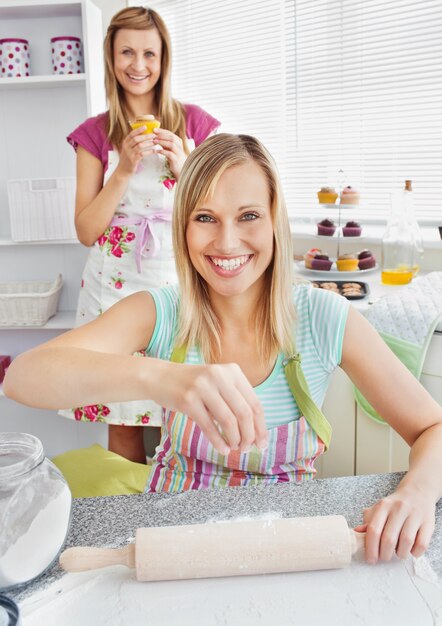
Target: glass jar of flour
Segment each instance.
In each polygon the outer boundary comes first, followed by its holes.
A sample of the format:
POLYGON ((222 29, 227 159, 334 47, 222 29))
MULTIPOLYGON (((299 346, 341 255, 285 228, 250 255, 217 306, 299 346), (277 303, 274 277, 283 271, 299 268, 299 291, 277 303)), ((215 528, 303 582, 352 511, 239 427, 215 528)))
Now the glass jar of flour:
POLYGON ((7 590, 31 581, 45 571, 56 559, 64 543, 69 528, 72 498, 69 488, 64 478, 54 464, 45 457, 42 444, 35 436, 22 433, 0 433, 0 590, 7 590))

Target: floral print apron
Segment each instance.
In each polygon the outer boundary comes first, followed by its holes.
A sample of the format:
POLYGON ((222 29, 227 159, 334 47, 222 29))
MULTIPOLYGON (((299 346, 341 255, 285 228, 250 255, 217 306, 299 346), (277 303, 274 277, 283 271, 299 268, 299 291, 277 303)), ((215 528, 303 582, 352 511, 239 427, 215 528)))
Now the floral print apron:
MULTIPOLYGON (((154 154, 146 157, 140 162, 137 172, 131 177, 127 190, 120 201, 110 225, 91 248, 83 274, 77 311, 76 326, 80 325, 95 318, 115 303, 124 297, 151 287, 159 287, 176 282, 171 233, 171 220, 174 196, 175 180, 169 170, 165 156, 154 154)), ((118 151, 108 151, 108 167, 104 179, 105 184, 115 170, 119 160, 118 151)))
MULTIPOLYGON (((301 366, 299 354, 284 360, 285 374, 292 393, 301 412, 301 417, 287 424, 268 430, 268 446, 264 451, 254 447, 247 453, 232 451, 227 457, 218 453, 196 423, 183 414, 175 411, 164 410, 162 437, 146 487, 146 492, 167 492, 172 493, 195 489, 304 481, 311 479, 316 472, 313 462, 328 448, 331 437, 331 426, 312 399, 301 366)), ((175 362, 184 362, 185 349, 174 349, 171 360, 175 362)))
MULTIPOLYGON (((82 277, 76 320, 76 327, 94 319, 124 297, 151 287, 162 287, 177 281, 172 246, 171 225, 175 180, 168 167, 167 159, 162 155, 152 153, 141 161, 136 172, 131 178, 127 189, 119 204, 110 225, 91 248, 82 277)), ((102 422, 119 425, 160 425, 162 409, 152 401, 135 401, 92 405, 59 412, 65 416, 79 421, 102 422)), ((105 184, 119 163, 118 151, 108 151, 108 167, 104 179, 105 184)))

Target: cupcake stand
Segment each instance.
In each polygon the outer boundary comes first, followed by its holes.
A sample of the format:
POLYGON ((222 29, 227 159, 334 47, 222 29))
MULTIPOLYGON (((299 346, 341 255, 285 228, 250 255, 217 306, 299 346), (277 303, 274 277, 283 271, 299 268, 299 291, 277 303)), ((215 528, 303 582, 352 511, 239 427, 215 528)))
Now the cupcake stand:
POLYGON ((315 241, 312 248, 306 252, 303 259, 296 263, 296 272, 302 275, 306 274, 315 287, 325 289, 341 295, 350 300, 361 300, 367 297, 370 292, 369 284, 364 281, 365 274, 376 271, 377 265, 371 253, 363 248, 363 230, 360 223, 356 220, 359 209, 359 194, 350 188, 345 188, 350 189, 349 196, 357 201, 351 204, 348 196, 344 199, 348 202, 340 203, 344 191, 339 194, 334 193, 318 194, 319 203, 318 208, 318 216, 310 226, 310 236, 314 237, 315 241), (332 200, 338 200, 339 204, 335 204, 332 200), (330 202, 325 201, 330 197, 330 202))

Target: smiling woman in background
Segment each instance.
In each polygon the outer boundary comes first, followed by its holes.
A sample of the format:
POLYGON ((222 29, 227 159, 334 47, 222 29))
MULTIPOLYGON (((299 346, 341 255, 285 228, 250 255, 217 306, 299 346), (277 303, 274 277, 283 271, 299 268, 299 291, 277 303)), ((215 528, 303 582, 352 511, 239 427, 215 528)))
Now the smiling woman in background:
MULTIPOLYGON (((111 20, 104 43, 106 92, 110 111, 86 121, 67 137, 77 153, 76 227, 79 240, 91 248, 82 279, 76 326, 95 319, 121 298, 147 288, 167 285, 176 282, 171 236, 171 222, 175 183, 193 143, 198 146, 220 123, 198 106, 183 104, 170 97, 171 46, 168 31, 162 19, 155 11, 140 6, 119 11, 111 20), (151 115, 162 124, 159 128, 151 129, 151 120, 141 121, 133 131, 128 121, 144 115, 151 115)), ((68 417, 86 421, 101 421, 109 424, 109 449, 134 461, 146 463, 141 424, 160 425, 162 410, 151 401, 110 405, 81 406, 61 413, 68 417)))
POLYGON ((209 139, 188 157, 178 184, 173 219, 173 234, 179 285, 148 290, 122 300, 96 320, 17 357, 8 370, 4 392, 17 401, 44 408, 111 401, 150 398, 163 406, 163 429, 146 490, 150 492, 178 492, 189 489, 306 481, 314 477, 314 461, 329 446, 332 429, 320 409, 331 373, 339 364, 381 415, 411 445, 410 468, 395 492, 364 511, 364 525, 358 528, 367 530, 366 556, 369 561, 389 560, 395 551, 401 557, 421 554, 428 546, 434 527, 435 504, 442 494, 442 409, 399 361, 365 319, 341 296, 304 284, 292 285, 291 235, 284 201, 273 160, 263 146, 251 136, 222 134, 209 139), (142 350, 145 359, 133 355, 142 350))

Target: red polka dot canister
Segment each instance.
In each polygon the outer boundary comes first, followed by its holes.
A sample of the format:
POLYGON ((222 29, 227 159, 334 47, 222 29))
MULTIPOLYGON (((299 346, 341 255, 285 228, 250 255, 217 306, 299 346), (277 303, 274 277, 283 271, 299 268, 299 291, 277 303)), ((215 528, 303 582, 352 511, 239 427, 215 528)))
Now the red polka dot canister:
POLYGON ((28 40, 19 38, 5 38, 0 40, 0 75, 4 78, 13 78, 26 76, 30 76, 30 52, 28 40))
POLYGON ((84 67, 82 47, 80 38, 72 36, 61 36, 51 38, 52 62, 52 68, 53 74, 78 74, 84 72, 84 67))

